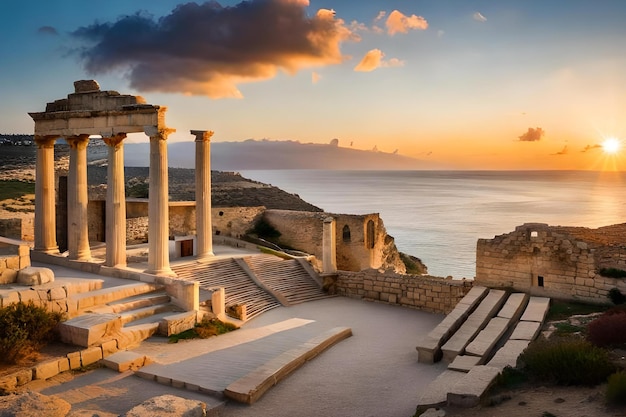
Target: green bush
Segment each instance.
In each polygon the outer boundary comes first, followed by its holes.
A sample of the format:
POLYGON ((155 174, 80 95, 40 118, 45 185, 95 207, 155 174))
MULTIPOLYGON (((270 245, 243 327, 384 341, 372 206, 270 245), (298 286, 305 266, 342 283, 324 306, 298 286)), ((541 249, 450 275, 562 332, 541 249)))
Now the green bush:
POLYGON ((608 381, 606 392, 606 398, 607 402, 611 404, 622 405, 626 404, 626 371, 620 371, 609 376, 608 381))
POLYGON ((614 371, 614 367, 606 350, 596 346, 585 340, 574 337, 568 337, 547 341, 542 339, 532 343, 520 356, 519 361, 523 368, 530 378, 555 383, 559 385, 595 385, 604 381, 614 371))
POLYGON ((616 278, 625 278, 626 276, 626 271, 616 268, 603 268, 599 270, 599 274, 605 277, 616 278))
POLYGON ((587 329, 588 338, 594 345, 604 347, 618 345, 626 342, 626 311, 624 310, 613 309, 606 312, 599 317, 588 324, 587 329))
POLYGON ((6 363, 15 364, 37 356, 39 350, 48 342, 54 339, 54 330, 63 317, 61 313, 52 313, 41 307, 35 306, 32 301, 28 303, 16 303, 0 309, 0 360, 6 363))
POLYGON ((281 236, 281 233, 276 229, 268 222, 262 218, 254 224, 254 227, 248 232, 255 235, 261 238, 266 239, 271 241, 277 239, 281 236))
POLYGON ((611 300, 613 304, 618 305, 624 304, 626 301, 626 296, 620 292, 621 291, 617 288, 611 288, 613 289, 609 290, 608 297, 611 300))

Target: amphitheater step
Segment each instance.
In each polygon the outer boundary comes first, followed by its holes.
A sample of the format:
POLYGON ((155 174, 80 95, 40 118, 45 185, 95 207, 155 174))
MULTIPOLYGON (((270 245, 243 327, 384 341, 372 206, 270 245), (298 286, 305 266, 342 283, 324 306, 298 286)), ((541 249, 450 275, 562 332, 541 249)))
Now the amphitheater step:
POLYGON ((506 292, 502 290, 496 290, 492 289, 479 304, 474 311, 461 326, 442 347, 443 359, 449 363, 453 361, 456 356, 464 352, 465 348, 483 328, 487 325, 489 320, 497 313, 507 298, 506 292))
POLYGON ((153 292, 161 289, 163 286, 156 284, 139 282, 136 283, 101 289, 74 295, 70 299, 74 304, 77 314, 88 309, 97 306, 101 306, 116 301, 141 294, 153 292))
POLYGON ((418 352, 418 361, 422 363, 433 363, 439 361, 442 355, 441 349, 441 345, 448 341, 451 335, 459 328, 469 315, 489 292, 488 288, 481 286, 475 286, 468 292, 448 315, 431 331, 428 334, 418 341, 416 348, 418 352))

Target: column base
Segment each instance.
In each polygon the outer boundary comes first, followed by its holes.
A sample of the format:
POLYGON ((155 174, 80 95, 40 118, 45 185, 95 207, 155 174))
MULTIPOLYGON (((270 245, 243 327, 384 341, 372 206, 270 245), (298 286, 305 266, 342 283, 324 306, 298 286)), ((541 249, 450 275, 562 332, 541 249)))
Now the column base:
POLYGON ((33 251, 42 253, 47 254, 59 254, 59 250, 58 246, 56 246, 52 248, 33 248, 33 251))
POLYGON ((197 256, 197 261, 200 262, 207 262, 213 259, 214 259, 215 256, 213 252, 208 252, 208 253, 200 255, 197 256))
POLYGON ((164 276, 171 277, 177 277, 176 273, 175 273, 171 268, 167 267, 166 268, 162 268, 158 270, 152 269, 148 269, 144 270, 144 273, 152 275, 164 276))

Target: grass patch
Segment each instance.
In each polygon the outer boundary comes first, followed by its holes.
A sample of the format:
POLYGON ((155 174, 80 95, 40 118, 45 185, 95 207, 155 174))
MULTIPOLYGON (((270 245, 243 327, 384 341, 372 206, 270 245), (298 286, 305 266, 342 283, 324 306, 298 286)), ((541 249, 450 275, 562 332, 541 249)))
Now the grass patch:
POLYGON ((551 300, 550 307, 547 317, 548 321, 564 320, 574 315, 585 315, 593 313, 606 311, 609 307, 600 305, 587 304, 557 300, 551 300))
POLYGON ((555 333, 558 335, 565 335, 578 333, 582 333, 585 329, 584 327, 574 325, 570 323, 566 322, 561 322, 563 323, 556 323, 554 324, 555 330, 556 328, 555 333))
POLYGON ((226 333, 238 329, 237 325, 223 322, 217 318, 211 319, 204 318, 201 322, 197 323, 195 327, 186 331, 173 335, 169 336, 169 343, 176 343, 181 340, 196 339, 204 339, 226 333))
POLYGON ((0 180, 0 200, 12 199, 16 199, 28 194, 35 194, 35 183, 31 182, 15 180, 0 180))
POLYGON ((262 253, 273 255, 281 258, 286 260, 290 260, 294 258, 288 254, 265 247, 261 246, 257 247, 260 251, 262 253))

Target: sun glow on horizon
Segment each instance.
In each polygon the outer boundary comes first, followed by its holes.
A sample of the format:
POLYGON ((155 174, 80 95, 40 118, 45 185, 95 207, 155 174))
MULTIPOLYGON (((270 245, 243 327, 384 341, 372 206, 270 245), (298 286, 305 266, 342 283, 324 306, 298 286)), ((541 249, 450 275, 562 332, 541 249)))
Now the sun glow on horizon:
POLYGON ((611 137, 604 140, 601 145, 604 152, 608 154, 616 154, 621 148, 621 142, 618 138, 611 137))

